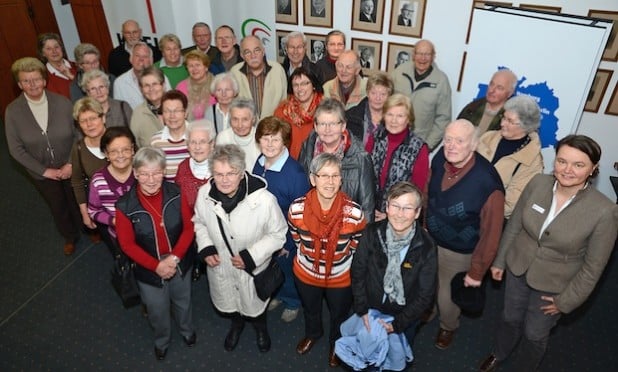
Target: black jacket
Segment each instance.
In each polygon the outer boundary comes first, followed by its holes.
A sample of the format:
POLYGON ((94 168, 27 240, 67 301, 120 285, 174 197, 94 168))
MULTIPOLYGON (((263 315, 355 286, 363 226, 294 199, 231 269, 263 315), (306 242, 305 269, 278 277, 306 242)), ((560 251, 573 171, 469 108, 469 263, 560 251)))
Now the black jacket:
POLYGON ((420 319, 422 315, 433 303, 437 287, 437 248, 433 240, 425 230, 417 222, 417 228, 407 253, 401 265, 401 270, 406 302, 405 306, 401 306, 396 303, 390 303, 388 299, 383 303, 384 294, 383 285, 384 276, 387 265, 387 257, 384 252, 378 236, 379 230, 384 238, 386 234, 387 220, 378 222, 368 225, 359 242, 359 246, 354 255, 351 270, 351 275, 354 303, 353 308, 358 317, 367 314, 369 308, 374 308, 383 313, 394 316, 393 327, 395 333, 402 333, 414 322, 420 319))
POLYGON ((354 136, 361 141, 363 141, 365 129, 364 126, 365 114, 368 107, 368 98, 364 97, 356 106, 352 107, 346 111, 346 127, 349 131, 354 136))

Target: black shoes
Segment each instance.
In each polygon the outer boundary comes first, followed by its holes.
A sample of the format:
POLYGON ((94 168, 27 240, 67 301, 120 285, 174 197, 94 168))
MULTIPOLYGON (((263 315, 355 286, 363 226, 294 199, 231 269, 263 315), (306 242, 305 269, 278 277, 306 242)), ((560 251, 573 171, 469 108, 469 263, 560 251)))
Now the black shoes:
POLYGON ((484 372, 490 372, 495 371, 499 362, 498 361, 495 355, 492 353, 482 362, 479 368, 479 371, 484 372))
POLYGON ((234 349, 237 345, 241 334, 244 327, 236 327, 232 326, 229 331, 225 339, 224 344, 224 349, 227 351, 233 351, 234 349))
POLYGON ((193 347, 196 343, 196 339, 197 339, 195 331, 191 336, 187 338, 183 336, 183 340, 185 343, 189 348, 193 347))
POLYGON ((269 351, 271 346, 271 340, 267 331, 257 331, 257 344, 259 351, 263 353, 269 351))
POLYGON ((167 353, 167 349, 165 349, 161 350, 156 347, 154 349, 154 354, 155 352, 156 359, 160 361, 165 359, 167 353))

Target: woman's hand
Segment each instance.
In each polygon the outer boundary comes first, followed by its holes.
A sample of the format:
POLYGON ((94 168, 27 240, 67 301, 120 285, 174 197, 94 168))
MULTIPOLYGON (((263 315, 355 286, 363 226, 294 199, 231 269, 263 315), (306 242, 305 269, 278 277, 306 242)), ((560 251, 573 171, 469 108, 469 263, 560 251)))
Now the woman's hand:
POLYGON ((161 278, 167 280, 172 278, 176 273, 177 267, 176 263, 171 255, 170 255, 160 261, 155 271, 161 278))
POLYGON ((205 260, 206 264, 210 267, 215 267, 219 265, 220 264, 220 260, 218 254, 213 254, 215 255, 212 255, 205 257, 205 260))
POLYGON ((383 220, 387 217, 386 213, 384 213, 376 209, 375 212, 375 222, 377 222, 383 220))
POLYGON ((364 325, 368 332, 371 332, 370 325, 368 314, 366 314, 362 316, 362 318, 364 325))
POLYGON ((490 269, 492 277, 495 281, 501 281, 503 277, 504 270, 499 268, 495 267, 492 266, 490 269))
POLYGON ((72 173, 72 164, 70 163, 66 163, 66 164, 62 166, 59 170, 61 179, 68 179, 71 177, 72 173))
POLYGON ((43 177, 54 180, 60 180, 61 178, 61 173, 59 169, 48 168, 44 170, 43 177))
POLYGON ((82 220, 84 225, 90 229, 94 229, 97 227, 96 223, 92 220, 90 216, 87 213, 86 215, 82 214, 82 220))
POLYGON ((384 328, 388 334, 389 334, 394 332, 394 327, 393 329, 392 323, 388 323, 381 319, 378 320, 378 321, 384 328))
POLYGON ((245 269, 245 265, 240 255, 236 255, 231 257, 232 265, 236 268, 240 270, 244 270, 245 269))
POLYGON ((554 298, 551 296, 541 296, 541 300, 547 301, 551 304, 545 306, 541 306, 540 308, 546 316, 547 315, 555 315, 560 313, 560 311, 554 302, 554 298))

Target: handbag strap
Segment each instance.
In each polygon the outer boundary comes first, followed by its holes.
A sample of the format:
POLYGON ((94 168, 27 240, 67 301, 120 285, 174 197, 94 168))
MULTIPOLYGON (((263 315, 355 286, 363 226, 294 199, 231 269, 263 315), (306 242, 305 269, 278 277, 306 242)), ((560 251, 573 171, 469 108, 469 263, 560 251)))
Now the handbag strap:
MULTIPOLYGON (((223 226, 221 218, 217 215, 217 220, 221 234, 231 256, 233 257, 234 255, 233 251, 232 251, 226 235, 223 226)), ((254 277, 254 274, 244 270, 246 272, 253 277, 254 277)))

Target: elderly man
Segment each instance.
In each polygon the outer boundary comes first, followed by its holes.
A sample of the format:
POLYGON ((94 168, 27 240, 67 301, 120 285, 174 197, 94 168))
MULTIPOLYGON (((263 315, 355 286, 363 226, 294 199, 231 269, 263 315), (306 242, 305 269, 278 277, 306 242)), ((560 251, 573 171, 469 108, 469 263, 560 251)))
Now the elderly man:
POLYGON ((428 189, 428 202, 426 219, 427 229, 438 245, 438 291, 437 302, 440 320, 440 326, 435 345, 439 349, 449 348, 459 324, 460 309, 451 299, 451 281, 458 272, 466 272, 463 285, 467 287, 479 287, 486 272, 495 258, 503 225, 504 201, 504 189, 500 177, 490 162, 475 152, 479 140, 478 129, 469 121, 461 119, 448 124, 445 131, 443 148, 434 156, 431 167, 431 176, 428 189))
MULTIPOLYGON (((113 98, 119 100, 126 101, 133 109, 145 101, 139 83, 139 77, 142 71, 153 64, 152 51, 146 43, 139 41, 131 48, 130 59, 130 63, 132 68, 118 77, 115 81, 113 87, 113 98)), ((165 79, 165 91, 170 90, 170 85, 166 76, 165 79)))
POLYGON ((325 50, 324 42, 320 40, 315 40, 314 42, 313 40, 312 50, 311 61, 315 63, 324 57, 324 48, 325 50))
POLYGON ((422 40, 415 44, 413 61, 403 64, 394 70, 392 75, 395 86, 395 92, 404 94, 411 99, 415 115, 414 132, 425 141, 432 151, 441 141, 445 127, 451 120, 451 89, 447 76, 434 65, 435 51, 434 45, 429 40, 422 40))
POLYGON ((221 25, 215 32, 215 41, 218 52, 212 61, 209 69, 212 74, 216 75, 225 72, 230 71, 234 65, 243 61, 234 31, 229 25, 221 25))
POLYGON ((325 0, 311 0, 311 17, 318 17, 322 18, 326 17, 325 6, 325 0))
POLYGON ((316 69, 318 72, 318 77, 320 81, 325 82, 336 77, 336 71, 335 64, 337 60, 346 47, 346 41, 345 34, 338 30, 333 30, 328 33, 326 37, 326 55, 321 59, 316 62, 316 69))
POLYGON ((375 23, 374 12, 375 5, 373 0, 362 0, 360 6, 360 8, 359 21, 364 22, 366 22, 375 23))
POLYGON ((413 23, 413 18, 414 10, 412 5, 408 3, 406 3, 401 7, 400 12, 398 16, 397 25, 401 26, 412 27, 413 23))
MULTIPOLYGON (((317 75, 314 64, 309 59, 306 54, 306 40, 305 36, 302 32, 294 31, 282 38, 282 41, 287 51, 287 55, 282 64, 288 78, 296 68, 303 67, 307 70, 317 75)), ((324 83, 320 81, 321 84, 324 83)))
POLYGON ((314 129, 302 146, 298 160, 308 175, 311 162, 314 157, 324 152, 336 154, 342 161, 342 189, 350 198, 361 206, 368 222, 372 222, 374 218, 375 204, 374 199, 375 179, 370 155, 365 151, 362 141, 353 136, 346 128, 345 110, 343 105, 335 99, 325 98, 317 107, 314 116, 314 129))
POLYGON ((473 101, 464 107, 458 116, 458 119, 464 119, 468 120, 478 127, 481 134, 489 130, 499 130, 501 127, 501 121, 504 111, 503 107, 505 103, 513 94, 517 85, 517 76, 511 71, 507 69, 501 69, 494 73, 487 89, 485 97, 477 99, 473 101))
POLYGON ((245 152, 245 161, 248 169, 252 169, 257 159, 261 153, 255 137, 257 118, 256 106, 252 100, 248 99, 235 99, 230 105, 229 111, 230 113, 230 127, 218 134, 216 138, 216 146, 231 144, 237 145, 245 152))
POLYGON ((340 56, 336 63, 336 70, 337 74, 335 78, 324 83, 323 88, 325 98, 333 98, 344 104, 346 110, 356 106, 362 99, 366 97, 366 89, 367 79, 360 76, 361 67, 358 54, 352 50, 346 50, 340 56))
POLYGON ((208 56, 211 61, 215 58, 218 53, 218 47, 211 45, 212 39, 212 35, 211 30, 209 25, 203 22, 198 22, 193 25, 192 30, 192 38, 195 44, 195 46, 183 51, 185 53, 191 50, 196 50, 200 51, 208 56))
POLYGON ((396 60, 394 67, 396 68, 404 63, 408 62, 410 59, 410 54, 406 51, 403 50, 398 52, 396 60))
MULTIPOLYGON (((131 69, 130 56, 131 51, 138 41, 142 41, 142 30, 136 20, 127 20, 122 25, 123 42, 109 52, 108 61, 109 72, 113 75, 117 77, 131 69)), ((158 61, 163 57, 159 49, 147 44, 150 49, 151 49, 154 61, 158 61)))
POLYGON ((285 72, 282 66, 275 61, 267 61, 265 57, 264 47, 260 39, 252 35, 244 37, 241 43, 241 52, 244 62, 236 64, 232 67, 231 72, 235 77, 239 84, 239 98, 244 98, 251 99, 255 102, 257 114, 260 119, 273 114, 275 109, 281 101, 287 97, 287 80, 285 72))

